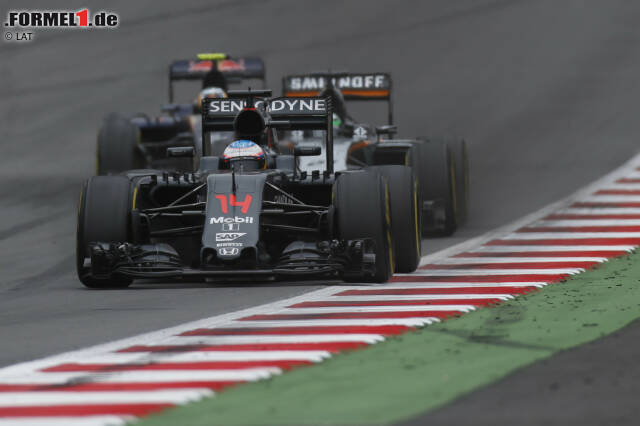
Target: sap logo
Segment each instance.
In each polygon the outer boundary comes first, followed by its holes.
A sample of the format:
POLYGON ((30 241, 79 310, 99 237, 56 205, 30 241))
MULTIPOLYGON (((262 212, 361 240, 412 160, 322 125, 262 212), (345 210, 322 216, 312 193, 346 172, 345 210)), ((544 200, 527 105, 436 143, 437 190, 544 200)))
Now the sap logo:
POLYGON ((239 253, 239 249, 237 248, 220 248, 219 250, 219 254, 225 256, 232 255, 236 255, 239 253))
POLYGON ((216 241, 233 241, 247 234, 245 233, 216 233, 216 241))
POLYGON ((234 217, 214 217, 210 218, 210 224, 224 224, 231 223, 246 224, 250 224, 254 223, 254 217, 240 217, 236 216, 234 217))
POLYGON ((240 227, 240 225, 236 223, 223 223, 222 226, 222 231, 239 231, 240 227))

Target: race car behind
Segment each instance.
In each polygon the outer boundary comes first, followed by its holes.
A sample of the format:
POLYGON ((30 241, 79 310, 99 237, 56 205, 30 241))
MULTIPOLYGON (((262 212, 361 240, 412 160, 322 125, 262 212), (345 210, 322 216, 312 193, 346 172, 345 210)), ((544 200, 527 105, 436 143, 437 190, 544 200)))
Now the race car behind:
MULTIPOLYGON (((397 130, 394 122, 392 88, 392 79, 389 73, 315 73, 284 76, 283 81, 283 96, 314 96, 319 95, 331 97, 334 107, 333 128, 336 154, 334 160, 336 171, 378 165, 401 164, 411 166, 419 180, 420 194, 424 220, 423 229, 424 235, 450 235, 467 220, 468 212, 469 184, 469 168, 466 142, 459 138, 425 137, 402 139, 393 138, 397 130), (353 101, 381 102, 387 105, 387 121, 385 125, 375 127, 365 122, 359 122, 350 113, 347 107, 353 101)), ((286 134, 290 146, 322 146, 322 139, 312 133, 299 131, 286 134)), ((301 159, 300 166, 303 170, 324 167, 320 158, 301 159)))
POLYGON ((206 97, 220 98, 225 97, 229 86, 255 80, 263 86, 265 78, 265 64, 260 58, 244 57, 233 58, 225 54, 216 53, 212 54, 199 54, 197 60, 178 60, 169 65, 169 103, 161 107, 163 114, 153 117, 141 112, 129 118, 121 113, 111 113, 106 116, 99 131, 97 141, 96 174, 101 175, 118 173, 122 171, 140 168, 163 168, 175 170, 193 171, 194 167, 193 161, 167 156, 169 147, 186 146, 200 147, 200 111, 202 99, 206 97), (200 82, 202 88, 193 103, 175 103, 176 83, 182 81, 200 82))

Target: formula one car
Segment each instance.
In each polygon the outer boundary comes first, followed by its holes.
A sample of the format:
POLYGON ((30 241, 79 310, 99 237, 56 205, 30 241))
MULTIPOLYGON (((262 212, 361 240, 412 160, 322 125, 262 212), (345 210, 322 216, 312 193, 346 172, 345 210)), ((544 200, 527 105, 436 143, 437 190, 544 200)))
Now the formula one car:
MULTIPOLYGON (((202 118, 202 142, 212 133, 222 132, 232 135, 221 157, 209 155, 211 147, 203 143, 199 169, 191 174, 156 170, 138 170, 110 176, 94 176, 84 184, 79 205, 77 240, 77 269, 79 278, 84 285, 95 288, 126 287, 136 278, 164 277, 213 280, 231 277, 333 277, 351 281, 385 282, 394 271, 410 272, 416 269, 420 258, 420 222, 416 181, 409 166, 397 165, 333 172, 333 139, 331 98, 317 97, 271 98, 271 90, 229 92, 229 98, 203 99, 202 118), (292 155, 278 154, 278 130, 324 131, 325 169, 309 173, 297 170, 296 163, 300 157, 321 155, 320 147, 296 147, 292 155)), ((170 147, 168 151, 178 158, 198 155, 193 147, 170 147)))
MULTIPOLYGON (((422 228, 425 235, 451 235, 467 218, 469 188, 467 147, 465 140, 449 138, 392 139, 397 130, 393 122, 392 83, 391 76, 386 73, 314 73, 298 75, 290 75, 283 78, 284 96, 331 96, 334 109, 333 119, 335 152, 334 165, 337 171, 376 165, 398 164, 411 166, 419 181, 420 192, 424 223, 422 228), (347 111, 346 101, 381 101, 387 104, 387 124, 376 128, 369 124, 357 122, 347 111)), ((322 146, 322 139, 309 132, 304 133, 299 131, 286 134, 290 146, 322 146)), ((321 159, 301 159, 300 167, 304 170, 324 166, 321 159)))
POLYGON ((265 69, 263 61, 259 58, 242 57, 232 58, 225 54, 199 54, 197 60, 184 60, 174 61, 169 68, 169 104, 162 106, 163 115, 151 117, 143 113, 139 113, 129 118, 119 113, 111 113, 105 118, 97 139, 97 150, 96 173, 101 175, 118 173, 122 171, 139 168, 165 168, 175 170, 194 171, 193 160, 167 157, 167 148, 179 146, 192 146, 198 148, 202 145, 198 139, 200 135, 200 105, 203 97, 225 97, 229 85, 242 83, 248 80, 258 80, 264 87, 265 69), (202 83, 202 90, 194 103, 182 104, 174 103, 175 81, 196 81, 202 83))

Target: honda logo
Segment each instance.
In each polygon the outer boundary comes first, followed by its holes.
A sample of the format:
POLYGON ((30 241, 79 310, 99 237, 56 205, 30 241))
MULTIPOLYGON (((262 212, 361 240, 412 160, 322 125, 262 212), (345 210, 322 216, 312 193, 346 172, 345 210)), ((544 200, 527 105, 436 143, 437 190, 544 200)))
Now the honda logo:
POLYGON ((219 254, 225 256, 232 255, 236 255, 239 253, 239 249, 237 248, 220 248, 219 250, 219 254))

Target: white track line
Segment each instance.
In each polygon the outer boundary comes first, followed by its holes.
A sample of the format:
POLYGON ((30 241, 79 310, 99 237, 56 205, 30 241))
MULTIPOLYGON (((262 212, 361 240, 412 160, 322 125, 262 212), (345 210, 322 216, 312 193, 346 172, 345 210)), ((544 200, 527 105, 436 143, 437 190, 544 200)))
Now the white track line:
POLYGON ((630 170, 625 173, 626 174, 622 174, 618 177, 623 177, 632 179, 636 179, 640 178, 640 171, 632 170, 630 170))
POLYGON ((310 343, 333 342, 363 342, 369 344, 373 344, 384 340, 384 336, 377 334, 353 334, 346 333, 333 335, 328 334, 318 335, 311 334, 293 335, 247 335, 225 336, 180 336, 164 340, 160 344, 174 345, 179 344, 196 344, 213 345, 236 344, 257 344, 280 343, 310 343))
POLYGON ((43 416, 25 417, 0 418, 0 426, 102 426, 106 425, 111 426, 123 425, 130 421, 134 420, 135 416, 96 415, 98 416, 80 416, 76 417, 68 416, 63 416, 47 417, 43 416))
POLYGON ((574 227, 597 226, 640 226, 640 219, 561 219, 559 220, 541 220, 528 225, 529 228, 534 227, 574 227))
MULTIPOLYGON (((111 353, 97 354, 92 357, 84 359, 73 358, 61 359, 56 363, 47 366, 51 367, 67 363, 100 364, 125 364, 144 365, 150 363, 162 363, 166 362, 175 363, 213 362, 236 361, 240 362, 247 361, 302 361, 319 362, 331 356, 329 351, 292 351, 253 351, 249 352, 221 351, 204 351, 177 353, 154 353, 150 352, 136 353, 111 353)), ((7 378, 1 377, 0 384, 7 378)))
POLYGON ((614 182, 611 188, 605 188, 608 189, 615 189, 636 190, 640 190, 640 183, 634 182, 614 182))
POLYGON ((0 407, 46 405, 94 404, 107 404, 130 403, 164 403, 183 404, 214 395, 212 391, 202 389, 198 390, 186 390, 178 389, 173 390, 133 391, 102 392, 88 391, 71 392, 67 391, 9 392, 0 392, 0 407))
POLYGON ((426 301, 449 300, 475 300, 498 299, 506 300, 513 299, 513 296, 509 294, 446 294, 442 295, 361 295, 339 296, 334 296, 326 297, 323 301, 358 302, 362 302, 371 301, 380 302, 401 300, 410 301, 426 301))
POLYGON ((635 215, 640 214, 640 208, 628 207, 571 207, 569 208, 561 209, 553 213, 553 215, 565 215, 569 214, 576 215, 635 215))
POLYGON ((91 383, 146 383, 169 382, 214 381, 253 381, 263 379, 281 373, 281 369, 273 367, 258 368, 235 370, 141 370, 112 372, 108 373, 84 372, 49 372, 45 373, 37 372, 11 377, 3 377, 0 384, 65 384, 74 383, 79 380, 85 380, 90 379, 91 383))
POLYGON ((542 240, 565 239, 589 239, 598 238, 605 239, 640 238, 640 232, 517 232, 502 237, 503 240, 542 240))
POLYGON ((619 203, 640 202, 640 195, 599 195, 595 194, 580 200, 580 202, 588 202, 611 203, 619 203))
POLYGON ((277 312, 277 314, 319 314, 342 313, 356 313, 379 312, 395 313, 396 312, 431 311, 435 312, 444 311, 456 311, 467 312, 476 309, 474 305, 464 305, 417 305, 395 306, 360 306, 330 307, 295 308, 288 309, 277 312))
POLYGON ((557 269, 489 269, 485 270, 481 269, 445 269, 441 270, 433 269, 423 269, 411 274, 397 274, 394 276, 413 276, 418 277, 441 276, 481 276, 504 275, 542 275, 565 274, 576 274, 584 271, 584 268, 559 268, 557 269))
POLYGON ((526 257, 479 257, 472 256, 468 257, 457 257, 445 259, 431 265, 446 265, 469 264, 493 264, 516 263, 536 263, 581 262, 603 262, 608 259, 605 257, 526 257))
POLYGON ((299 320, 287 320, 277 321, 271 320, 257 321, 241 321, 231 324, 230 327, 290 327, 313 326, 362 326, 367 325, 371 326, 388 325, 401 325, 413 327, 419 327, 441 321, 438 318, 434 317, 413 317, 409 318, 391 318, 369 319, 321 319, 299 320))
MULTIPOLYGON (((594 251, 623 251, 630 252, 634 250, 636 246, 630 245, 571 245, 567 246, 557 245, 550 245, 546 246, 542 245, 533 245, 529 246, 523 245, 516 245, 512 246, 506 245, 497 245, 495 246, 482 246, 468 250, 471 253, 489 253, 493 252, 506 253, 532 252, 565 251, 582 252, 586 253, 594 251)), ((577 257, 579 254, 575 254, 577 257)))
MULTIPOLYGON (((383 289, 396 290, 400 288, 407 289, 419 289, 423 288, 440 289, 454 289, 480 287, 531 287, 529 286, 543 287, 549 284, 547 282, 539 281, 511 282, 440 282, 432 284, 422 283, 424 282, 394 282, 393 285, 388 285, 384 287, 378 287, 378 289, 383 289)), ((376 287, 371 288, 364 288, 352 289, 355 290, 377 289, 376 287)), ((408 274, 405 276, 413 276, 408 274)))

